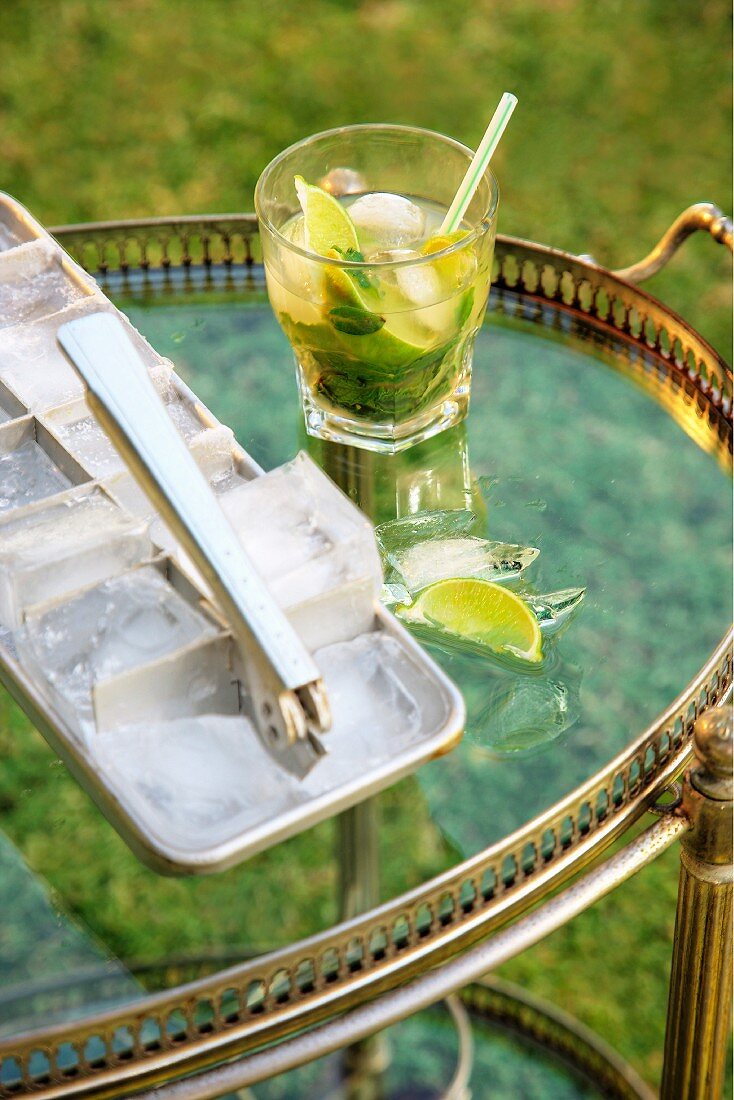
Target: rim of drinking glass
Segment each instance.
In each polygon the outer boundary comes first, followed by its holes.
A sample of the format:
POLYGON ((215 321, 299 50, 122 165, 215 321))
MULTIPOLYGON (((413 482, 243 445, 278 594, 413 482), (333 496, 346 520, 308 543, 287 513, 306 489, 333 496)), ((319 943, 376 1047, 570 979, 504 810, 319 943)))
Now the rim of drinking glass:
POLYGON ((357 261, 326 257, 303 248, 286 238, 262 210, 260 199, 264 177, 288 156, 305 143, 318 139, 362 131, 393 131, 432 137, 466 154, 469 160, 474 156, 474 152, 457 140, 429 129, 402 124, 382 123, 362 123, 342 126, 315 133, 290 145, 269 162, 261 173, 256 184, 254 196, 255 208, 259 220, 286 248, 311 262, 348 269, 380 268, 391 269, 429 263, 461 251, 480 237, 489 229, 496 215, 499 201, 499 183, 491 167, 487 168, 484 175, 489 177, 491 194, 489 207, 480 220, 464 237, 443 249, 424 256, 380 262, 368 261, 357 261))

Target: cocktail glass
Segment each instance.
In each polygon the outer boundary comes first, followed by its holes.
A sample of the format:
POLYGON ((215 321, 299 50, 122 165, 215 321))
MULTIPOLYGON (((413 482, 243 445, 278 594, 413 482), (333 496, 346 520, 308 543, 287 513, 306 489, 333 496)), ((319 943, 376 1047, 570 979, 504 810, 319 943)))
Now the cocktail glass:
POLYGON ((475 192, 459 231, 449 236, 440 233, 440 225, 471 160, 472 152, 456 141, 427 130, 391 125, 359 125, 323 132, 291 146, 272 161, 260 176, 255 195, 270 302, 293 348, 307 431, 314 436, 388 453, 398 452, 461 421, 468 410, 474 341, 485 312, 490 287, 499 193, 495 177, 488 169, 475 192), (294 181, 297 175, 331 193, 354 216, 359 248, 329 248, 321 255, 309 249, 294 181), (398 213, 381 199, 384 194, 401 196, 398 213), (373 193, 378 197, 360 210, 354 203, 373 193))

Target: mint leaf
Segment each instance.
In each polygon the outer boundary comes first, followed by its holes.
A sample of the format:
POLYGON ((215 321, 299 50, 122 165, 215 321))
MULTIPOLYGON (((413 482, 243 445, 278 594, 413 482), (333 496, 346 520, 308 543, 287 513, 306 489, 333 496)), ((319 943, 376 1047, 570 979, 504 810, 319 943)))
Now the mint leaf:
POLYGON ((475 290, 473 286, 463 293, 457 310, 456 323, 459 328, 463 326, 471 314, 474 302, 475 290))
MULTIPOLYGON (((377 289, 377 282, 376 278, 363 271, 348 270, 347 273, 358 286, 367 291, 377 289)), ((364 255, 360 250, 350 247, 344 250, 334 245, 334 250, 345 260, 349 262, 364 263, 364 255)))
POLYGON ((336 251, 345 261, 364 263, 364 255, 358 250, 350 246, 350 247, 344 250, 337 246, 332 246, 334 251, 336 251))
POLYGON ((351 335, 358 336, 369 335, 378 331, 385 325, 385 318, 357 307, 345 305, 332 308, 327 315, 333 327, 339 331, 351 335))

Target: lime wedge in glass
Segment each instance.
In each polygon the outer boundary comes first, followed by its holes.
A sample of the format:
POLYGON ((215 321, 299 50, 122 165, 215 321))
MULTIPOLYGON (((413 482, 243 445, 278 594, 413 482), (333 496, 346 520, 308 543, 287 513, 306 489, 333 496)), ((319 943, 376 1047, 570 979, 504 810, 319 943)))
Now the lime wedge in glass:
POLYGON ((302 176, 295 176, 294 180, 296 192, 304 215, 305 233, 305 248, 325 257, 334 249, 345 253, 350 250, 359 251, 359 242, 356 229, 347 211, 332 195, 315 185, 308 184, 302 176))

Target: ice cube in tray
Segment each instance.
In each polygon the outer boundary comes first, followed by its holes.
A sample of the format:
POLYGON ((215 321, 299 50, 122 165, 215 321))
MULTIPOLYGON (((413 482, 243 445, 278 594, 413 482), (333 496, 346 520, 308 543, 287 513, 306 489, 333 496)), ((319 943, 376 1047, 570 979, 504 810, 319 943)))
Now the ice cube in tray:
POLYGON ((170 366, 154 368, 151 372, 151 376, 156 389, 163 402, 170 417, 187 445, 191 445, 192 441, 209 429, 198 416, 194 404, 183 395, 178 389, 170 366))
MULTIPOLYGON (((149 519, 151 539, 161 549, 176 558, 178 563, 208 595, 208 589, 200 575, 174 535, 161 518, 147 494, 128 470, 113 473, 105 477, 105 487, 119 504, 133 515, 149 519)), ((201 428, 190 440, 190 450, 215 493, 223 486, 232 488, 245 484, 247 479, 239 469, 233 453, 234 437, 232 430, 223 426, 205 427, 202 423, 201 428)))
POLYGON ((235 459, 234 450, 235 444, 234 435, 231 429, 222 425, 217 425, 196 436, 190 448, 199 466, 209 482, 215 494, 219 496, 232 491, 248 483, 247 478, 243 476, 235 459))
MULTIPOLYGON (((106 432, 93 415, 85 399, 81 398, 60 406, 47 414, 46 421, 66 448, 95 478, 103 478, 123 471, 127 468, 124 460, 112 443, 106 432)), ((166 407, 168 413, 187 443, 205 431, 205 426, 198 417, 193 406, 177 392, 171 378, 171 368, 165 364, 151 369, 151 378, 166 407)))
POLYGON ((25 609, 113 576, 150 557, 151 548, 146 522, 132 518, 119 508, 97 487, 79 487, 48 503, 0 519, 0 623, 13 628, 20 625, 25 609))
POLYGON ((320 758, 303 781, 278 768, 263 748, 251 723, 243 716, 208 714, 122 726, 99 734, 89 747, 122 803, 129 808, 144 830, 174 849, 204 850, 271 822, 277 815, 296 810, 309 799, 326 796, 343 786, 356 785, 366 773, 386 769, 416 741, 437 731, 448 718, 445 695, 398 641, 385 632, 376 631, 316 652, 315 659, 327 683, 333 716, 332 729, 323 736, 328 755, 320 758))
POLYGON ((19 400, 12 391, 0 381, 0 424, 6 423, 12 420, 22 417, 27 413, 27 409, 19 400))
POLYGON ((291 608, 351 582, 366 582, 370 600, 378 595, 382 580, 381 566, 371 525, 353 504, 305 454, 301 453, 292 461, 221 495, 220 503, 257 569, 282 607, 291 608))
POLYGON ((63 406, 49 415, 46 420, 63 445, 96 479, 124 469, 125 463, 105 432, 90 411, 85 401, 82 399, 63 406))
POLYGON ((58 248, 48 241, 36 240, 0 252, 0 328, 29 323, 48 316, 61 310, 91 293, 91 284, 83 286, 73 280, 61 264, 58 248))
POLYGON ((314 767, 302 783, 309 795, 324 792, 355 776, 355 757, 361 759, 364 769, 386 762, 432 726, 436 729, 446 717, 424 674, 411 659, 402 645, 387 633, 378 631, 364 634, 349 641, 330 645, 316 651, 314 659, 325 681, 332 715, 332 729, 323 737, 328 753, 314 767))
POLYGON ((21 243, 19 237, 8 227, 0 222, 0 253, 15 247, 21 243))
MULTIPOLYGON (((375 604, 382 582, 381 566, 371 525, 353 504, 305 454, 263 476, 247 480, 239 470, 233 455, 234 440, 230 430, 219 427, 204 431, 192 444, 192 452, 215 488, 226 486, 217 498, 257 570, 309 649, 352 638, 371 627, 375 604)), ((122 474, 106 483, 111 493, 128 511, 151 518, 151 536, 154 542, 175 558, 185 572, 210 594, 190 559, 130 474, 122 474)))
POLYGON ((31 434, 27 432, 14 444, 5 451, 6 441, 0 437, 0 515, 54 495, 70 487, 72 483, 69 477, 59 469, 31 434))
POLYGON ((250 721, 243 716, 209 714, 156 723, 140 723, 99 734, 92 747, 95 759, 125 802, 131 805, 147 827, 165 843, 178 847, 206 848, 261 822, 264 816, 274 816, 285 809, 295 790, 286 772, 277 768, 264 750, 250 721))
POLYGON ((40 681, 46 683, 73 727, 93 728, 92 688, 95 683, 140 665, 147 664, 196 640, 217 633, 208 619, 179 593, 153 565, 139 568, 90 588, 68 600, 34 609, 14 635, 19 656, 40 681))
MULTIPOLYGON (((84 298, 50 316, 28 323, 17 324, 4 328, 0 326, 0 379, 8 384, 28 408, 35 412, 42 412, 84 396, 84 385, 57 344, 56 335, 59 327, 70 320, 95 312, 117 312, 107 300, 95 294, 84 298)), ((163 361, 124 317, 125 324, 149 369, 163 361)))

